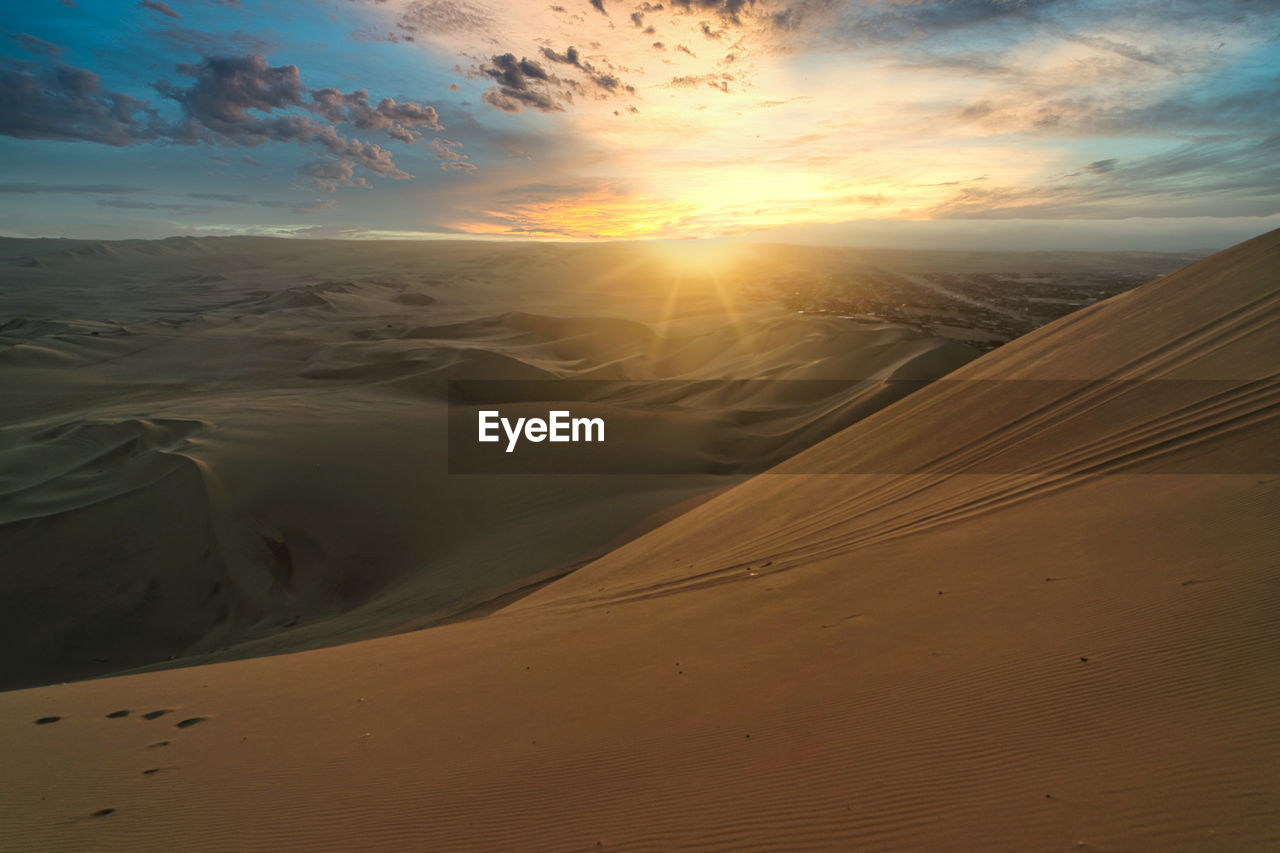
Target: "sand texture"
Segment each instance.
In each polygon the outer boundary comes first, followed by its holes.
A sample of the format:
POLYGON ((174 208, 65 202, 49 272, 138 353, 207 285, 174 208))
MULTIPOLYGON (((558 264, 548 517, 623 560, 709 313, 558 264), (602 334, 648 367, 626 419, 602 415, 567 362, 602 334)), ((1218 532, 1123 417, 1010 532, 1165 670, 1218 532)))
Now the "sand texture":
MULTIPOLYGON (((1280 845, 1280 389, 1280 231, 1243 244, 1059 320, 976 360, 927 334, 861 324, 812 338, 787 324, 837 321, 741 307, 730 322, 712 290, 673 310, 661 292, 602 305, 608 286, 578 275, 568 298, 559 254, 509 256, 529 274, 519 315, 475 306, 502 302, 503 256, 484 262, 458 247, 442 286, 384 284, 349 271, 350 286, 298 288, 292 264, 338 265, 337 258, 257 258, 292 283, 251 303, 222 303, 237 275, 226 257, 209 264, 228 280, 200 285, 168 314, 144 315, 155 296, 118 303, 119 330, 15 344, 0 357, 24 366, 4 447, 28 467, 5 468, 7 549, 72 574, 80 552, 144 516, 155 520, 133 559, 183 563, 181 584, 152 593, 182 604, 156 608, 189 643, 285 620, 295 605, 332 636, 409 623, 413 613, 455 614, 608 549, 578 570, 476 618, 326 648, 0 693, 0 848, 19 850, 349 851, 1260 850, 1280 845), (629 508, 610 507, 600 484, 477 485, 440 493, 437 359, 472 365, 496 358, 529 370, 692 380, 736 375, 943 376, 948 378, 868 414, 795 456, 614 547, 623 528, 729 482, 686 472, 645 492, 606 483, 629 508), (505 513, 491 540, 463 535, 467 502, 505 513), (601 337, 566 334, 567 319, 584 313, 620 324, 601 337), (400 532, 408 526, 440 556, 431 574, 409 570, 421 549, 400 532), (340 313, 333 325, 298 322, 295 311, 340 313), (88 361, 109 365, 78 379, 57 373, 88 361), (171 316, 194 317, 170 337, 156 330, 171 316), (297 582, 282 580, 279 551, 286 546, 297 582), (260 384, 225 381, 228 364, 260 384), (328 490, 353 496, 342 511, 328 490), (581 522, 595 510, 615 524, 581 522)), ((80 624, 124 579, 20 574, 25 583, 66 585, 68 624, 80 624)), ((4 642, 34 655, 40 624, 7 606, 4 642)), ((823 408, 787 406, 776 425, 789 435, 823 408)), ((126 257, 120 275, 139 277, 145 259, 126 257)), ((63 298, 30 285, 25 301, 63 298)))

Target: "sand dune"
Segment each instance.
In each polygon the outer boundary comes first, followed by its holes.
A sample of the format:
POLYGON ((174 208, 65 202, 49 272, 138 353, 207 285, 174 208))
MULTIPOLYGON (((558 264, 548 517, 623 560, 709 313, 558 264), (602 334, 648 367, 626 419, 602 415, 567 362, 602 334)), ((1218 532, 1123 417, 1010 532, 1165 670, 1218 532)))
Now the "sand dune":
MULTIPOLYGON (((1277 625, 1277 351, 1279 231, 1247 243, 1034 332, 935 383, 502 609, 464 622, 326 649, 0 694, 0 731, 5 757, 0 837, 13 849, 370 850, 1254 850, 1280 843, 1277 625)), ((114 428, 113 436, 159 436, 177 428, 160 423, 114 428)), ((289 440, 319 450, 301 417, 289 440)))
POLYGON ((28 686, 173 662, 225 659, 371 637, 434 624, 562 574, 668 517, 670 510, 727 487, 837 431, 911 390, 886 379, 934 379, 977 355, 960 343, 898 325, 799 316, 778 304, 734 298, 703 277, 678 274, 627 246, 567 247, 472 243, 304 243, 278 240, 174 238, 157 242, 8 241, 0 305, 0 545, 10 556, 0 638, 12 652, 0 667, 0 687, 28 686), (521 475, 450 477, 446 451, 448 383, 591 380, 594 401, 634 428, 634 440, 614 452, 631 460, 614 476, 521 475), (782 386, 716 387, 719 382, 760 378, 841 380, 806 398, 788 397, 782 386))

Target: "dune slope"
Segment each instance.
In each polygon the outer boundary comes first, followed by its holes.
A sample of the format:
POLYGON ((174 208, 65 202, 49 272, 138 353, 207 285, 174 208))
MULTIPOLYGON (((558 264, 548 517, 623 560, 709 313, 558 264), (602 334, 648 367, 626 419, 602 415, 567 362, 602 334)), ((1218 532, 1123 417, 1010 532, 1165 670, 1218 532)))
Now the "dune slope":
POLYGON ((978 354, 961 343, 904 327, 803 315, 760 301, 730 300, 705 281, 682 277, 623 246, 577 247, 459 243, 360 243, 178 238, 98 244, 69 241, 0 241, 0 550, 8 555, 0 600, 1 690, 160 666, 297 650, 404 631, 465 615, 571 570, 682 507, 742 480, 896 398, 880 379, 934 379, 978 354), (447 382, 524 381, 587 380, 619 419, 642 419, 627 476, 451 476, 446 427, 469 413, 447 406, 447 382), (697 389, 742 377, 842 380, 812 399, 789 399, 769 383, 724 399, 697 389), (662 400, 633 399, 632 383, 652 383, 662 400))
POLYGON ((1033 333, 901 401, 503 610, 471 621, 323 650, 0 694, 0 842, 15 849, 366 850, 1256 850, 1280 843, 1280 619, 1280 474, 1276 460, 1280 231, 1249 242, 1033 333))

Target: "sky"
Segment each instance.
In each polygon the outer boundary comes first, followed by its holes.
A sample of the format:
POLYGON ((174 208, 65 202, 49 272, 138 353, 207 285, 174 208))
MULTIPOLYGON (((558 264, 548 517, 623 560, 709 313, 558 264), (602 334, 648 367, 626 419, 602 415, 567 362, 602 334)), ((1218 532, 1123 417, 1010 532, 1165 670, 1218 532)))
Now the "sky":
POLYGON ((1275 0, 716 0, 269 0, 26 0, 0 9, 0 235, 115 238, 245 234, 363 238, 472 237, 557 240, 714 238, 949 248, 1216 248, 1280 226, 1280 3, 1275 0))

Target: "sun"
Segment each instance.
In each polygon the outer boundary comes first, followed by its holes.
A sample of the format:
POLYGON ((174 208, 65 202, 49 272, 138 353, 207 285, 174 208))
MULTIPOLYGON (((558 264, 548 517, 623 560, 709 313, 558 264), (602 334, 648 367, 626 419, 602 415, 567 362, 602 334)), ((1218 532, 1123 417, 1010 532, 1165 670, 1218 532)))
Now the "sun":
POLYGON ((722 281, 732 276, 743 260, 741 247, 734 243, 719 239, 686 239, 682 240, 654 240, 646 246, 652 253, 659 266, 684 279, 710 279, 714 281, 722 281))

